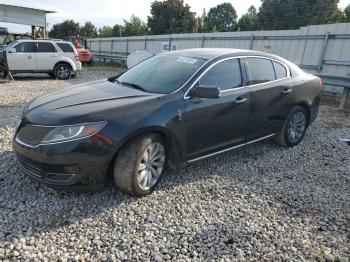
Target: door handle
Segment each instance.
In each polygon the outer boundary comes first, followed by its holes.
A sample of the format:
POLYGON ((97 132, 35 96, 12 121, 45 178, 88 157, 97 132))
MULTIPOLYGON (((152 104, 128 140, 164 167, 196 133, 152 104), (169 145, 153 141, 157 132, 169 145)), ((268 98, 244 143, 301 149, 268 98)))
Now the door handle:
POLYGON ((30 55, 26 57, 29 59, 32 59, 32 56, 30 55))
POLYGON ((249 99, 245 98, 240 97, 236 98, 235 102, 236 104, 240 104, 244 103, 249 99))
POLYGON ((292 92, 293 90, 289 88, 285 88, 282 92, 282 94, 288 94, 292 92))
POLYGON ((58 55, 51 55, 51 57, 58 57, 58 55))

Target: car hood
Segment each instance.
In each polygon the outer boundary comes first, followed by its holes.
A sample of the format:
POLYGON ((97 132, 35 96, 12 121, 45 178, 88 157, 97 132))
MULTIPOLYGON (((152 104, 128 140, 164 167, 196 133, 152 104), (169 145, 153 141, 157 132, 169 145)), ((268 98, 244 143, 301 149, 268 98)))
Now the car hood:
POLYGON ((111 82, 105 79, 82 84, 72 88, 66 89, 47 95, 36 98, 29 103, 25 109, 25 113, 28 113, 39 108, 41 112, 46 112, 59 109, 76 106, 115 100, 121 100, 144 97, 150 96, 154 96, 154 94, 145 93, 139 90, 120 85, 116 83, 111 82))

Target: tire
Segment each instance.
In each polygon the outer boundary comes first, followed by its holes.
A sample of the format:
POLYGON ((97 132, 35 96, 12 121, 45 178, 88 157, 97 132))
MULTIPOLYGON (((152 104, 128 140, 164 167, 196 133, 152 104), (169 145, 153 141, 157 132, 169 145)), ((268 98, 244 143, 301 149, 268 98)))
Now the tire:
POLYGON ((293 147, 299 144, 302 140, 306 131, 308 126, 309 118, 308 114, 304 108, 300 106, 296 106, 291 110, 286 119, 283 125, 282 129, 276 137, 275 136, 274 142, 279 145, 287 147, 293 147))
POLYGON ((65 63, 59 63, 61 64, 57 64, 54 69, 54 74, 57 79, 62 80, 66 80, 70 78, 72 73, 72 71, 69 65, 65 63))
POLYGON ((121 149, 116 158, 114 166, 114 180, 117 188, 123 192, 136 197, 141 197, 151 193, 160 180, 165 171, 167 156, 167 152, 165 140, 160 135, 152 133, 137 137, 121 149), (153 162, 149 157, 147 161, 147 156, 152 155, 152 151, 154 153, 153 162))
POLYGON ((9 72, 5 69, 6 68, 1 65, 0 66, 0 79, 5 79, 7 77, 8 73, 9 72))
POLYGON ((88 66, 93 66, 94 65, 94 61, 92 57, 91 60, 88 62, 87 63, 88 66))

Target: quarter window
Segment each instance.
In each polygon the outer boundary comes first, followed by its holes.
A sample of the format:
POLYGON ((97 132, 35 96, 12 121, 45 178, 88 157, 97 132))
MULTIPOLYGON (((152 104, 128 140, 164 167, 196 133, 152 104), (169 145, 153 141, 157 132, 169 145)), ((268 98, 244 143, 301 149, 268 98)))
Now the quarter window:
POLYGON ((36 52, 36 46, 34 42, 23 42, 21 43, 20 43, 13 48, 15 48, 17 53, 31 53, 36 52))
POLYGON ((63 52, 74 53, 74 49, 73 48, 70 44, 64 43, 57 43, 57 44, 63 52))
POLYGON ((44 42, 38 42, 38 52, 41 53, 52 53, 57 52, 56 48, 54 47, 52 43, 44 42))
POLYGON ((250 80, 250 81, 252 85, 257 84, 259 84, 271 81, 276 80, 274 68, 271 60, 266 59, 262 58, 246 58, 248 65, 250 80))
POLYGON ((287 76, 287 71, 285 67, 281 64, 275 61, 273 61, 273 65, 275 70, 276 75, 276 79, 280 79, 288 77, 287 76))
POLYGON ((240 64, 238 59, 230 59, 232 60, 227 60, 219 63, 209 70, 199 81, 199 85, 205 87, 205 86, 212 87, 219 87, 221 91, 238 87, 242 86, 242 78, 241 73, 240 64))

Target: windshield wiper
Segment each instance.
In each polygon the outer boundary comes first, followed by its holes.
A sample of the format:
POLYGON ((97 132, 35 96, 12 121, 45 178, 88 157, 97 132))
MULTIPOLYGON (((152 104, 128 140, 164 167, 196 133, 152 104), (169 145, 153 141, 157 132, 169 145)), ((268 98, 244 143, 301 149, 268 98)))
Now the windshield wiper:
POLYGON ((144 88, 139 85, 133 83, 125 82, 121 82, 117 80, 116 80, 118 84, 119 84, 132 87, 132 88, 140 90, 144 92, 147 92, 144 88))

